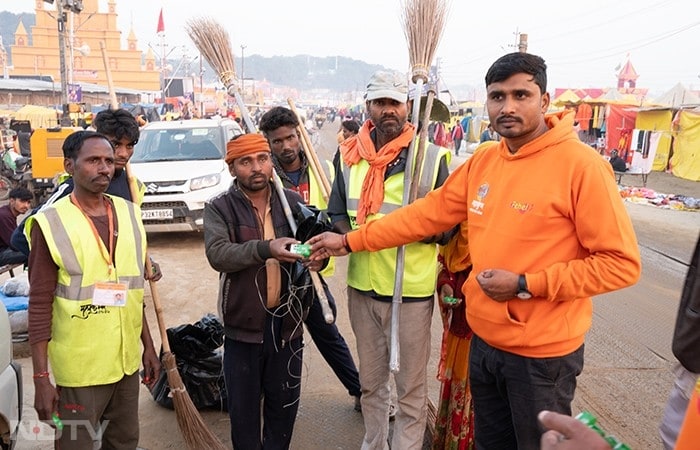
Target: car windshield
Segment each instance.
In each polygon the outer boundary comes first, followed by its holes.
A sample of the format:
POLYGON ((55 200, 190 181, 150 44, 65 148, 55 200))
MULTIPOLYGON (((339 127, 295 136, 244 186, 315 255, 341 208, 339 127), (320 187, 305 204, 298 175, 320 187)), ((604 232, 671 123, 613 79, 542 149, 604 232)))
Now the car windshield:
POLYGON ((224 140, 221 129, 217 127, 202 127, 198 128, 156 129, 143 129, 140 134, 139 141, 135 147, 131 161, 135 163, 144 162, 221 159, 224 155, 224 140))

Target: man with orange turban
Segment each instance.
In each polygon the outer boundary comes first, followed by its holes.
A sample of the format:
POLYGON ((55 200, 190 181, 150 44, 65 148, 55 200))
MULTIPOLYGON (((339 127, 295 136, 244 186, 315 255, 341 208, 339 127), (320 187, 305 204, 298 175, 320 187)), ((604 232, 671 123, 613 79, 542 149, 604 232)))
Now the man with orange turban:
MULTIPOLYGON (((219 313, 225 326, 224 369, 233 448, 289 448, 299 402, 302 365, 302 323, 310 304, 295 286, 295 275, 304 270, 300 262, 301 256, 290 251, 289 245, 299 243, 294 237, 276 190, 271 185, 273 166, 271 152, 266 139, 261 134, 243 134, 228 142, 225 160, 234 179, 229 190, 205 204, 204 217, 205 252, 211 267, 220 272, 219 313)), ((283 190, 289 205, 303 204, 302 198, 293 191, 283 190)), ((319 270, 323 264, 304 261, 309 270, 319 270)))

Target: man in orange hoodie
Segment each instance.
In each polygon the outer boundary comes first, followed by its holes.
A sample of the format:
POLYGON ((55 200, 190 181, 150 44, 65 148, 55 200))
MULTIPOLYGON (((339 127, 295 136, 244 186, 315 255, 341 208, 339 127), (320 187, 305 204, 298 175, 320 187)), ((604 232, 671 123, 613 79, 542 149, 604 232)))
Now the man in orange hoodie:
POLYGON ((475 410, 475 436, 478 449, 538 449, 542 432, 536 416, 541 409, 570 415, 577 377, 583 368, 584 338, 592 322, 592 296, 629 286, 638 280, 641 270, 640 254, 631 221, 619 195, 610 164, 579 140, 573 129, 573 112, 546 114, 551 100, 546 90, 546 64, 540 56, 524 53, 511 53, 496 60, 486 74, 487 106, 490 121, 503 140, 483 144, 466 163, 455 170, 442 187, 406 207, 343 235, 327 233, 311 239, 313 258, 390 248, 442 232, 466 221, 473 270, 464 285, 468 322, 474 332, 470 354, 470 380, 475 410))

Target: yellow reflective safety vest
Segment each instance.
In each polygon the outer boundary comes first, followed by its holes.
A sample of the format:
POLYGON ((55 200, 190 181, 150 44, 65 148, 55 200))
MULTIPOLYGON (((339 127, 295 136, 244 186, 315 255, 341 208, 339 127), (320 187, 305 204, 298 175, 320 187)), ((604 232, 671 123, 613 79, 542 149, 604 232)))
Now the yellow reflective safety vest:
MULTIPOLYGON (((323 199, 322 189, 317 180, 310 166, 308 167, 309 175, 309 204, 315 206, 321 210, 327 210, 327 202, 323 199)), ((335 271, 335 258, 331 257, 326 267, 319 272, 322 276, 327 277, 332 276, 335 271)), ((333 166, 331 162, 326 160, 326 163, 329 168, 331 176, 329 180, 332 185, 332 176, 334 172, 333 166)))
MULTIPOLYGON (((347 282, 349 286, 361 291, 373 291, 382 296, 392 296, 394 291, 397 247, 374 252, 352 252, 349 256, 347 282)), ((412 243, 405 246, 405 264, 402 297, 425 297, 434 294, 437 272, 437 244, 412 243)), ((358 204, 364 179, 369 169, 369 162, 363 160, 350 167, 344 166, 347 212, 354 230, 359 227, 356 222, 358 204)), ((451 154, 448 149, 431 144, 429 144, 425 152, 419 185, 419 197, 422 197, 435 187, 441 158, 445 157, 449 165, 451 154)), ((384 199, 378 213, 367 216, 366 222, 376 220, 401 207, 403 198, 404 171, 387 177, 384 182, 384 199)))
POLYGON ((141 362, 141 350, 140 337, 142 329, 146 236, 141 220, 140 207, 119 197, 110 196, 118 226, 118 234, 115 247, 115 269, 111 271, 100 249, 108 255, 108 250, 100 238, 95 235, 83 212, 71 202, 70 195, 59 200, 50 207, 30 217, 25 228, 28 238, 34 225, 40 226, 54 262, 58 267, 58 280, 53 303, 51 339, 48 344, 49 360, 57 385, 68 387, 81 387, 114 383, 138 370, 141 362), (108 281, 127 283, 126 305, 122 307, 93 305, 92 300, 95 283, 108 281))

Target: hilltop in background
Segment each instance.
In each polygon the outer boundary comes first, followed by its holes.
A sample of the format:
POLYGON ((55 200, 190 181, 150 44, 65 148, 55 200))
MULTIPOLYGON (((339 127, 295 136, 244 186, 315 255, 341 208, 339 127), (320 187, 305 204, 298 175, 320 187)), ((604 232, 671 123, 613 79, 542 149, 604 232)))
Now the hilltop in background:
MULTIPOLYGON (((246 55, 243 62, 240 57, 234 57, 237 70, 245 70, 242 75, 245 79, 264 80, 277 85, 289 86, 300 91, 319 90, 329 90, 335 92, 364 92, 366 82, 374 71, 387 68, 381 65, 371 64, 350 58, 339 56, 318 57, 307 55, 284 56, 280 55, 269 57, 254 55, 246 55)), ((10 48, 14 43, 14 33, 21 19, 29 34, 35 22, 35 14, 23 13, 19 15, 4 11, 0 13, 0 37, 10 58, 10 48)), ((167 64, 180 70, 171 76, 175 77, 199 76, 199 61, 195 60, 197 55, 180 55, 168 58, 167 64)), ((450 92, 456 101, 475 100, 464 96, 468 93, 474 96, 474 86, 449 86, 450 92)), ((216 74, 205 61, 202 77, 205 84, 217 82, 216 74)), ((444 91, 447 86, 438 86, 439 90, 444 91)), ((30 33, 29 40, 31 46, 32 39, 30 33)))

